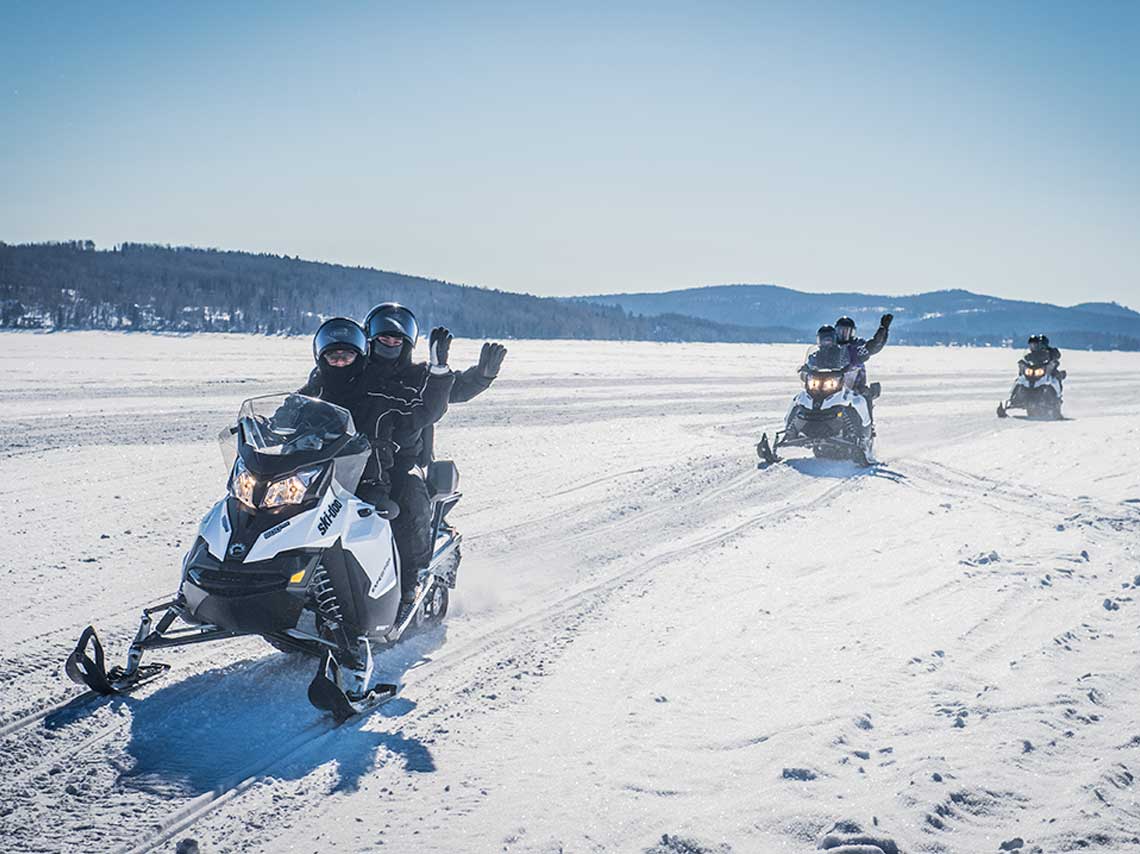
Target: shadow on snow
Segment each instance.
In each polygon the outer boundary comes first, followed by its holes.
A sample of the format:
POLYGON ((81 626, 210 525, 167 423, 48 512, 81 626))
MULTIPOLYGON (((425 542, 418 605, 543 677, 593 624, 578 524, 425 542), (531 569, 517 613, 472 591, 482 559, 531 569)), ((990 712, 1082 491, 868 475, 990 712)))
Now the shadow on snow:
MULTIPOLYGON (((334 728, 332 718, 308 704, 307 687, 317 667, 317 660, 301 654, 277 653, 209 670, 162 688, 146 698, 123 696, 67 705, 45 719, 45 727, 59 730, 105 704, 117 715, 130 715, 130 738, 123 751, 117 784, 166 796, 188 797, 231 788, 252 775, 298 780, 331 761, 336 763, 336 791, 357 789, 361 778, 391 755, 400 758, 408 772, 431 772, 437 769, 427 745, 396 730, 369 728, 369 723, 377 718, 395 722, 415 708, 415 702, 399 696, 373 712, 334 728)), ((412 637, 374 657, 378 680, 401 683, 406 672, 427 662, 445 640, 445 626, 412 637)))

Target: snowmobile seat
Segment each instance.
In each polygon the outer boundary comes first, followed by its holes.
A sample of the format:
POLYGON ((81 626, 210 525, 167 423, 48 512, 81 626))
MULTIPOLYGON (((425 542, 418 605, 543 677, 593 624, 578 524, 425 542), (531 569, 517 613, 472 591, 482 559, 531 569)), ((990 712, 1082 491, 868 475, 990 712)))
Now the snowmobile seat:
POLYGON ((459 477, 457 468, 454 462, 449 460, 435 460, 428 466, 427 475, 427 482, 429 493, 432 497, 453 495, 458 489, 459 477))

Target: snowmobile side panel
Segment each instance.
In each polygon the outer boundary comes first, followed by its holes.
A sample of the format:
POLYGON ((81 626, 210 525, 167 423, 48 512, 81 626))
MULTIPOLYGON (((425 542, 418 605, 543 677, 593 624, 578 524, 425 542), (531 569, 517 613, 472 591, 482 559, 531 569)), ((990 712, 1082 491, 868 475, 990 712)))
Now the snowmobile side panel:
POLYGON ((199 535, 206 543, 211 554, 220 561, 225 559, 226 554, 232 530, 230 522, 228 518, 227 499, 224 498, 215 504, 203 519, 199 529, 199 535))
POLYGON ((397 558, 389 522, 372 511, 361 519, 357 511, 369 507, 362 502, 350 502, 349 519, 353 519, 342 539, 342 546, 353 555, 369 579, 369 585, 365 595, 372 599, 379 599, 399 584, 397 558), (353 509, 352 504, 361 505, 357 510, 353 509))
MULTIPOLYGON (((324 552, 322 559, 322 566, 330 584, 341 619, 350 635, 383 636, 391 630, 399 606, 400 592, 398 582, 376 597, 370 596, 369 591, 374 587, 374 582, 353 553, 347 550, 338 542, 324 552)), ((390 546, 392 553, 388 555, 389 571, 394 574, 398 573, 394 547, 390 546)))

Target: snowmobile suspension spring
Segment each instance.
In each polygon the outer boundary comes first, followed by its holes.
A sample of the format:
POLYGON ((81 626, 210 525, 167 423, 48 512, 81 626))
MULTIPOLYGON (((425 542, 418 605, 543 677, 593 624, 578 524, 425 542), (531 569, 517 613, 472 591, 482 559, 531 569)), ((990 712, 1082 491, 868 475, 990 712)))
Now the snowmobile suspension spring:
POLYGON ((338 624, 342 622, 341 608, 337 598, 331 581, 328 577, 323 566, 319 566, 315 574, 312 588, 313 594, 319 609, 323 617, 331 622, 338 624))

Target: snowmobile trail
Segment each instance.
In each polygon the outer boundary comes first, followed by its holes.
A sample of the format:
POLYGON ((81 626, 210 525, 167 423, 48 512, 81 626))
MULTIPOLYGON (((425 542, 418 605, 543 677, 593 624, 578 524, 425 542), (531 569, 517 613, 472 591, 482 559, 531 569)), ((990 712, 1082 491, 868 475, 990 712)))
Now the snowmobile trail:
MULTIPOLYGON (((46 400, 29 386, 1 392, 0 431, 35 423, 29 444, 0 461, 16 524, 0 537, 0 586, 6 655, 0 835, 8 851, 170 851, 192 837, 202 853, 297 850, 810 852, 825 839, 913 852, 1131 850, 1138 817, 1133 780, 1140 768, 1140 659, 1134 641, 1139 611, 1140 406, 1130 403, 1132 355, 1072 353, 1065 405, 1073 420, 1051 424, 995 419, 991 403, 1008 388, 1008 352, 890 349, 877 358, 880 469, 796 457, 765 472, 755 470, 754 441, 787 409, 803 347, 514 342, 501 381, 476 401, 452 407, 438 436, 440 455, 457 459, 466 495, 453 520, 466 537, 460 584, 445 628, 386 653, 377 665, 404 684, 401 695, 373 714, 335 728, 303 699, 314 665, 253 640, 170 651, 171 672, 131 696, 80 704, 59 670, 80 626, 96 622, 113 657, 123 652, 139 607, 171 592, 188 538, 225 479, 210 438, 244 396, 296 386, 311 361, 306 342, 218 337, 176 339, 73 335, 8 336, 0 356, 42 364, 46 400), (122 378, 98 382, 73 359, 95 345, 122 378), (247 366, 242 383, 215 383, 236 360, 247 366), (85 434, 75 442, 59 419, 70 411, 85 434), (70 513, 50 512, 64 494, 70 513)), ((478 342, 455 342, 457 364, 477 352, 478 342)))
MULTIPOLYGON (((718 531, 648 558, 645 563, 566 595, 541 610, 467 641, 461 648, 441 653, 424 670, 421 679, 431 679, 417 694, 417 704, 432 703, 427 718, 471 714, 473 698, 476 709, 483 703, 470 695, 472 683, 482 691, 504 688, 504 680, 518 681, 503 672, 502 662, 556 658, 560 636, 565 644, 584 630, 583 622, 615 592, 659 564, 685 558, 731 539, 742 529, 803 511, 830 499, 841 490, 842 484, 830 483, 809 498, 773 511, 753 514, 728 530, 718 531), (473 663, 483 672, 473 678, 468 668, 473 663), (497 663, 493 669, 484 664, 489 660, 497 663), (461 675, 456 679, 448 679, 455 671, 461 675)), ((301 762, 309 752, 325 748, 338 753, 334 741, 345 738, 326 720, 305 729, 250 765, 161 818, 147 816, 145 824, 129 833, 132 844, 119 850, 132 852, 149 850, 188 828, 252 788, 280 765, 301 762)), ((417 721, 413 711, 401 716, 401 738, 420 742, 431 733, 434 723, 417 721)), ((290 821, 304 818, 307 805, 303 802, 289 804, 290 821)), ((241 806, 245 822, 254 821, 259 807, 241 806)), ((276 803, 273 816, 265 816, 264 821, 277 824, 281 803, 276 803)), ((349 723, 350 732, 364 723, 349 723)))

